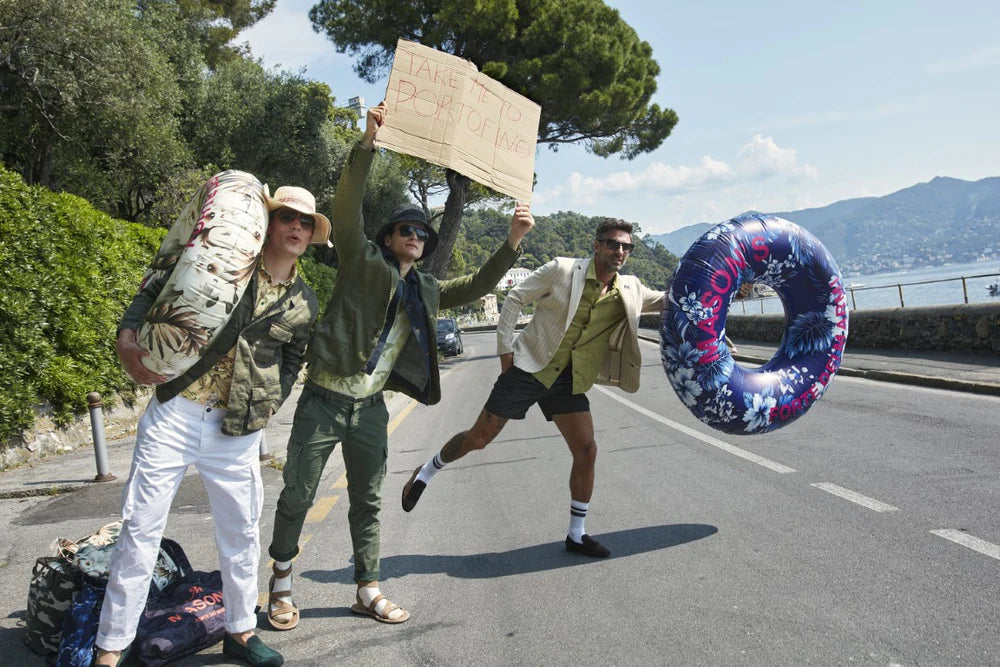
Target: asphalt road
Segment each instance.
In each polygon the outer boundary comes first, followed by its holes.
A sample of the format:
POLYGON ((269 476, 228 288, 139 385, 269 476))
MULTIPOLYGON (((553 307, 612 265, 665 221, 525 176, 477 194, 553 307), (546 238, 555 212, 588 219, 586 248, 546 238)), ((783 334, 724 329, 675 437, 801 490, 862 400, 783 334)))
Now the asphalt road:
MULTIPOLYGON (((433 407, 394 403, 382 525, 382 591, 413 614, 408 623, 389 627, 349 613, 354 594, 342 463, 334 456, 306 531, 293 588, 303 616, 299 629, 286 633, 260 630, 292 665, 601 665, 616 664, 699 665, 983 665, 1000 663, 1000 493, 1000 398, 840 377, 804 418, 772 434, 742 438, 713 431, 693 418, 674 395, 660 366, 657 345, 644 342, 643 389, 635 395, 597 387, 589 392, 599 447, 597 485, 587 522, 588 531, 611 548, 612 558, 597 562, 563 551, 567 525, 569 453, 556 429, 534 408, 524 422, 511 422, 487 451, 471 454, 438 474, 411 515, 399 508, 399 492, 414 467, 429 458, 451 434, 472 424, 498 371, 493 334, 465 334, 465 354, 443 364, 443 402, 433 407)), ((0 519, 17 551, 43 553, 56 534, 79 538, 116 513, 117 489, 95 486, 63 496, 0 501, 0 519)), ((196 568, 215 568, 208 506, 196 476, 188 477, 166 533, 182 543, 196 568)), ((43 664, 22 647, 17 623, 28 581, 0 568, 0 649, 18 664, 43 664)), ((265 546, 280 482, 278 471, 266 469, 265 546)), ((230 664, 215 649, 177 664, 230 664)))

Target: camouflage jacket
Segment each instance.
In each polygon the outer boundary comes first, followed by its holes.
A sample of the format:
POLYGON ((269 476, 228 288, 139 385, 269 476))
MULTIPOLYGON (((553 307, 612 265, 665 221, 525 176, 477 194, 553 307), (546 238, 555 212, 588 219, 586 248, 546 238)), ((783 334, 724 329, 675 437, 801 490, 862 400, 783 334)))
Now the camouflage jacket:
MULTIPOLYGON (((318 312, 318 301, 313 291, 299 276, 285 294, 259 317, 253 317, 254 305, 257 301, 259 273, 256 271, 227 324, 194 365, 183 374, 157 387, 156 396, 161 403, 170 400, 203 374, 207 372, 236 345, 234 374, 222 431, 225 435, 243 435, 265 428, 271 414, 279 408, 288 396, 302 366, 305 348, 318 312)), ((118 330, 127 329, 138 330, 165 283, 172 269, 172 264, 153 275, 140 289, 122 318, 118 330)))

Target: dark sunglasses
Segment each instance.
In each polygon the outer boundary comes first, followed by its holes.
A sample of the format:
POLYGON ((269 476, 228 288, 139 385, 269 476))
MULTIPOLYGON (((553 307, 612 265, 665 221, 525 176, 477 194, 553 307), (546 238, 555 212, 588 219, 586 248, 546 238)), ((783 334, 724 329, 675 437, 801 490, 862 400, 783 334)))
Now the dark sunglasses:
POLYGON ((424 228, 408 224, 404 224, 396 228, 401 237, 408 237, 415 233, 418 240, 425 241, 428 239, 428 233, 424 228))
POLYGON ((623 249, 625 253, 631 253, 634 248, 634 244, 630 243, 622 243, 614 240, 601 238, 603 239, 597 239, 604 243, 608 249, 614 252, 618 251, 619 249, 623 249))
POLYGON ((291 209, 284 208, 278 211, 276 216, 279 221, 284 224, 290 224, 297 219, 304 229, 315 230, 315 219, 311 216, 300 213, 291 209))

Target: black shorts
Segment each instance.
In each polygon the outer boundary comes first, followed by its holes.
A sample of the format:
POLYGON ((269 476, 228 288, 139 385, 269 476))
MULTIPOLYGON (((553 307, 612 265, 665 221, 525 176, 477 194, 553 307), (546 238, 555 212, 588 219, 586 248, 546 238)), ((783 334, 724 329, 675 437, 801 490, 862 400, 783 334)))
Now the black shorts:
POLYGON ((547 388, 531 374, 512 365, 509 370, 499 376, 485 405, 485 410, 497 416, 509 419, 523 419, 531 406, 537 402, 547 421, 552 421, 553 416, 578 412, 589 412, 589 402, 585 394, 572 394, 572 366, 568 366, 559 376, 550 388, 547 388))

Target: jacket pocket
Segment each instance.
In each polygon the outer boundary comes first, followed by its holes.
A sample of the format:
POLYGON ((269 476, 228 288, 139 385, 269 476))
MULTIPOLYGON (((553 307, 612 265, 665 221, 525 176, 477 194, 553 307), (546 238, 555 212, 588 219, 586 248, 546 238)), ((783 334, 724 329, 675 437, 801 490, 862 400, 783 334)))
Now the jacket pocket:
POLYGON ((294 333, 292 328, 282 320, 277 320, 270 325, 268 332, 268 336, 282 343, 286 343, 292 340, 294 333))

